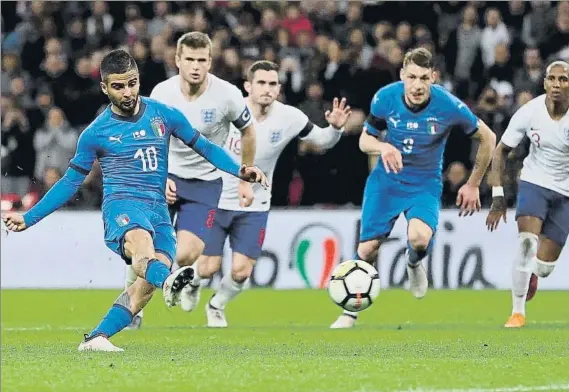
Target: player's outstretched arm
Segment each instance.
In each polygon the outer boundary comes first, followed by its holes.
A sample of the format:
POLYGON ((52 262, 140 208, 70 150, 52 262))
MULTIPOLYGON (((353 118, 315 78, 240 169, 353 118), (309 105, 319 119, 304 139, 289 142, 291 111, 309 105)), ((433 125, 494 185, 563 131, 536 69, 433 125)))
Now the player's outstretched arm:
POLYGON ((325 111, 325 117, 329 125, 327 128, 322 128, 310 122, 306 126, 301 133, 307 133, 303 138, 301 135, 301 140, 313 143, 323 148, 328 149, 334 146, 340 139, 343 133, 343 129, 351 114, 351 110, 350 106, 346 104, 346 99, 344 98, 340 101, 334 97, 332 110, 325 111))
POLYGON ((36 205, 23 215, 16 213, 11 213, 2 216, 3 220, 9 230, 18 232, 26 229, 37 223, 50 214, 61 207, 76 193, 86 177, 86 175, 77 171, 70 167, 65 174, 47 193, 36 205))
POLYGON ((30 227, 61 207, 76 193, 90 171, 96 158, 96 147, 94 147, 91 128, 87 128, 81 135, 78 142, 75 155, 70 162, 69 167, 64 175, 46 194, 36 205, 23 215, 16 213, 7 214, 2 216, 3 221, 10 230, 15 231, 22 231, 30 227))

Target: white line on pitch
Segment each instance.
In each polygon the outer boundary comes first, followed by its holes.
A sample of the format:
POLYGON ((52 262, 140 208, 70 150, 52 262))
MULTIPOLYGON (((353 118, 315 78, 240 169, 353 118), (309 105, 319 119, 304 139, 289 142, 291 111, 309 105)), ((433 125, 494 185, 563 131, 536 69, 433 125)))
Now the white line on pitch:
POLYGON ((451 389, 421 388, 414 388, 406 390, 398 391, 401 392, 527 392, 550 391, 569 391, 569 384, 563 384, 561 385, 528 386, 503 387, 501 388, 469 388, 463 389, 459 388, 451 389))

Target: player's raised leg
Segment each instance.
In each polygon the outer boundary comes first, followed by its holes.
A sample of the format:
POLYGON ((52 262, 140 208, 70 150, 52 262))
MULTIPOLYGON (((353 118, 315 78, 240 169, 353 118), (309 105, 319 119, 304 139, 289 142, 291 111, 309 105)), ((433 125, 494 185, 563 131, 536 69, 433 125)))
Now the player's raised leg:
POLYGON ((538 278, 546 278, 552 273, 569 235, 569 205, 569 197, 565 196, 553 191, 547 190, 550 198, 550 208, 546 217, 543 223, 537 253, 537 257, 533 273, 530 279, 530 284, 526 301, 532 299, 537 289, 537 282, 538 278))

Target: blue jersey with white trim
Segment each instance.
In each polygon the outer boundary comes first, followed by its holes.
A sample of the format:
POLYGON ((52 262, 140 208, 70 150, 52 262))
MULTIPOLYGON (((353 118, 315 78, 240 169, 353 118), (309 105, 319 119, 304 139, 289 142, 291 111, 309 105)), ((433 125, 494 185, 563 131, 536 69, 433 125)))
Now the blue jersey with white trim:
POLYGON ((375 95, 371 105, 370 117, 365 124, 369 134, 379 137, 382 129, 377 129, 379 123, 386 125, 386 133, 384 141, 393 145, 401 152, 403 160, 403 169, 397 174, 391 173, 387 174, 382 164, 378 164, 374 170, 391 177, 400 182, 420 186, 431 184, 442 184, 443 153, 450 130, 454 128, 459 128, 468 135, 475 133, 477 129, 478 119, 466 105, 441 86, 432 84, 430 91, 430 99, 426 106, 417 111, 411 110, 404 101, 404 84, 400 81, 388 85, 380 89, 375 95))
POLYGON ((238 177, 240 167, 223 148, 212 143, 195 130, 180 111, 149 98, 142 97, 137 115, 129 117, 122 117, 113 112, 110 105, 90 124, 80 136, 76 152, 65 174, 36 205, 23 216, 28 227, 36 223, 63 205, 75 194, 91 169, 96 158, 100 162, 103 178, 103 209, 110 200, 140 200, 149 204, 166 203, 164 191, 167 178, 169 138, 174 135, 218 168, 238 177))
POLYGON ((191 126, 183 126, 188 123, 182 113, 168 106, 146 97, 142 97, 139 112, 131 117, 122 117, 113 112, 109 106, 86 129, 79 138, 76 154, 70 163, 70 167, 87 175, 95 159, 99 161, 103 177, 103 202, 119 199, 138 199, 152 202, 157 201, 165 201, 164 189, 167 177, 169 136, 173 134, 187 144, 193 145, 199 135, 191 126))

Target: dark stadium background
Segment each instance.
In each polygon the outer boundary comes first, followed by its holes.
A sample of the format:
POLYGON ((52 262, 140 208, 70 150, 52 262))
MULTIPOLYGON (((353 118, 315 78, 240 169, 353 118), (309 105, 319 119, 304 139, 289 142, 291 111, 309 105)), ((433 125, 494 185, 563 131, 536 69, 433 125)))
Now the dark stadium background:
MULTIPOLYGON (((243 3, 234 1, 184 2, 2 2, 1 150, 2 192, 2 209, 28 208, 61 176, 74 152, 77 136, 107 103, 99 88, 98 64, 104 53, 116 47, 128 48, 138 61, 142 79, 141 94, 147 95, 157 83, 178 73, 174 61, 176 39, 186 31, 197 30, 209 33, 213 42, 213 73, 243 88, 244 72, 253 61, 265 58, 281 65, 282 101, 300 108, 318 125, 326 125, 323 114, 334 96, 345 96, 355 110, 345 135, 334 149, 324 153, 308 143, 291 143, 280 159, 273 183, 274 206, 361 205, 363 187, 371 162, 358 148, 359 133, 374 91, 397 79, 404 52, 410 47, 425 46, 435 53, 440 83, 464 100, 500 137, 514 111, 534 96, 542 94, 543 65, 552 60, 569 58, 569 3, 543 1, 475 2, 358 2, 313 0, 298 2, 259 1, 243 3)), ((443 206, 452 207, 459 187, 467 177, 477 146, 457 131, 449 139, 445 153, 443 206)), ((68 208, 88 209, 99 208, 101 200, 100 170, 95 169, 68 208)), ((523 144, 510 157, 505 188, 510 207, 515 204, 516 183, 525 148, 523 144)), ((481 192, 484 206, 489 206, 489 188, 484 183, 481 192)))

